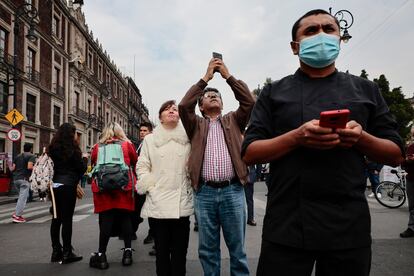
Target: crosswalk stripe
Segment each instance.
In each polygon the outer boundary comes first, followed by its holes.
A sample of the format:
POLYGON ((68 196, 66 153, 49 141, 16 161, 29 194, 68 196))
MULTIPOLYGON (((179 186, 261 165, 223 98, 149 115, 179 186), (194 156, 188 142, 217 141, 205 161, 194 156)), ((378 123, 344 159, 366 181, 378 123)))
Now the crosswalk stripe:
MULTIPOLYGON (((33 222, 34 223, 40 223, 45 222, 51 219, 52 218, 50 214, 49 213, 49 207, 51 206, 43 206, 40 208, 36 208, 42 210, 30 212, 26 212, 23 214, 26 219, 28 219, 31 217, 38 216, 36 215, 44 214, 48 216, 32 220, 28 220, 29 223, 33 222), (46 209, 42 209, 43 208, 47 208, 46 209)), ((76 207, 75 208, 75 212, 88 208, 89 208, 94 205, 92 204, 83 204, 85 205, 80 205, 76 207)), ((12 221, 11 216, 9 215, 6 216, 10 216, 10 217, 6 219, 0 220, 0 224, 8 223, 12 221)))
MULTIPOLYGON (((11 216, 11 213, 15 211, 16 208, 14 207, 12 208, 4 209, 0 211, 0 214, 7 214, 5 215, 0 215, 0 219, 2 217, 11 216)), ((47 206, 41 205, 43 206, 39 206, 27 208, 24 209, 25 212, 30 211, 38 210, 44 208, 49 207, 47 206)))
POLYGON ((74 215, 73 218, 73 222, 78 222, 90 216, 89 214, 85 215, 74 215))

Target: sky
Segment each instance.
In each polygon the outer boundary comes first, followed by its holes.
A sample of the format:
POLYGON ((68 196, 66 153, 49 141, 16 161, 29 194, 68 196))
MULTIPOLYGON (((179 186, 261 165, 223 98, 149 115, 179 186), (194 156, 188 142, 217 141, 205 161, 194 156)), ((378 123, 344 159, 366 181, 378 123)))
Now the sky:
MULTIPOLYGON (((282 1, 278 0, 133 0, 85 0, 82 8, 89 28, 123 73, 133 78, 140 90, 152 121, 157 121, 159 107, 165 101, 173 99, 179 102, 189 88, 204 76, 213 51, 222 53, 224 62, 233 76, 246 82, 251 90, 263 85, 267 77, 277 80, 294 73, 299 66, 298 57, 293 55, 290 48, 292 26, 297 19, 309 10, 319 8, 327 10, 332 6, 332 13, 344 9, 350 11, 355 19, 348 31, 353 37, 347 44, 341 43, 341 51, 336 63, 337 69, 359 75, 362 69, 366 70, 370 79, 377 78, 383 73, 389 81, 391 88, 401 86, 406 97, 412 97, 414 90, 414 78, 412 66, 414 59, 414 35, 411 18, 414 13, 414 0, 355 0, 329 1, 315 0, 311 1, 299 0, 282 1)), ((224 112, 237 109, 238 105, 230 88, 217 72, 208 86, 218 88, 223 96, 224 112)))

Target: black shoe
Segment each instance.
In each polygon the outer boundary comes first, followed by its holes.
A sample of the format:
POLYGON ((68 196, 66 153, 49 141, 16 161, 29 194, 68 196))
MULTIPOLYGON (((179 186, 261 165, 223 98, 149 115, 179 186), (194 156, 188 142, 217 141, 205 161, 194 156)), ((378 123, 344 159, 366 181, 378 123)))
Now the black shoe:
POLYGON ((83 257, 81 256, 79 256, 73 253, 71 249, 70 251, 64 251, 63 253, 63 257, 61 262, 59 263, 64 264, 66 264, 76 262, 82 260, 83 257))
POLYGON ((51 257, 51 262, 58 262, 62 261, 63 256, 62 247, 60 246, 57 246, 53 247, 53 249, 51 257))
POLYGON ((193 230, 196 232, 198 232, 198 224, 194 224, 194 226, 193 230))
POLYGON ((99 269, 104 270, 109 268, 109 265, 107 261, 106 255, 107 254, 103 253, 99 256, 98 252, 92 253, 92 256, 90 257, 89 266, 95 268, 99 269))
POLYGON ((143 243, 145 244, 149 244, 154 242, 152 235, 148 234, 146 238, 144 239, 143 243))
POLYGON ((124 249, 122 260, 122 264, 123 266, 127 266, 131 265, 133 261, 132 256, 132 249, 125 249, 124 247, 123 251, 124 249))
POLYGON ((414 237, 414 230, 410 229, 411 228, 407 228, 404 232, 400 233, 400 237, 403 238, 407 238, 414 237))
POLYGON ((248 219, 247 224, 252 226, 256 226, 258 224, 253 220, 249 220, 248 219))

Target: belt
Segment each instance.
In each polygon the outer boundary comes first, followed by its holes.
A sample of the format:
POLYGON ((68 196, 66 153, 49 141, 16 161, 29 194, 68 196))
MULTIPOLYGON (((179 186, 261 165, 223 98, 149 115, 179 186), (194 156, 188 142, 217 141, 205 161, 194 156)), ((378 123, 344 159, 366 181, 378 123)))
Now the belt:
POLYGON ((229 186, 231 184, 233 184, 239 182, 239 179, 236 177, 235 177, 230 180, 218 181, 204 181, 205 184, 211 187, 216 188, 221 188, 229 186))

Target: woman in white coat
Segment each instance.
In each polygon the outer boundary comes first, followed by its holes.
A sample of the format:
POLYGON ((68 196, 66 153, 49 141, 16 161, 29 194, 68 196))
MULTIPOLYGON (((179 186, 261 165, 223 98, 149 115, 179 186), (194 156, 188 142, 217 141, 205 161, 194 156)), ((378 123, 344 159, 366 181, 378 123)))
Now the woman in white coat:
POLYGON ((164 103, 159 110, 159 118, 161 123, 153 132, 145 137, 137 165, 137 191, 141 194, 146 194, 146 200, 141 212, 141 218, 149 218, 153 226, 156 255, 156 267, 157 275, 186 275, 186 258, 189 239, 190 223, 189 217, 193 214, 193 192, 187 172, 187 163, 190 150, 190 143, 183 127, 179 120, 178 108, 175 102, 171 100, 164 103))

